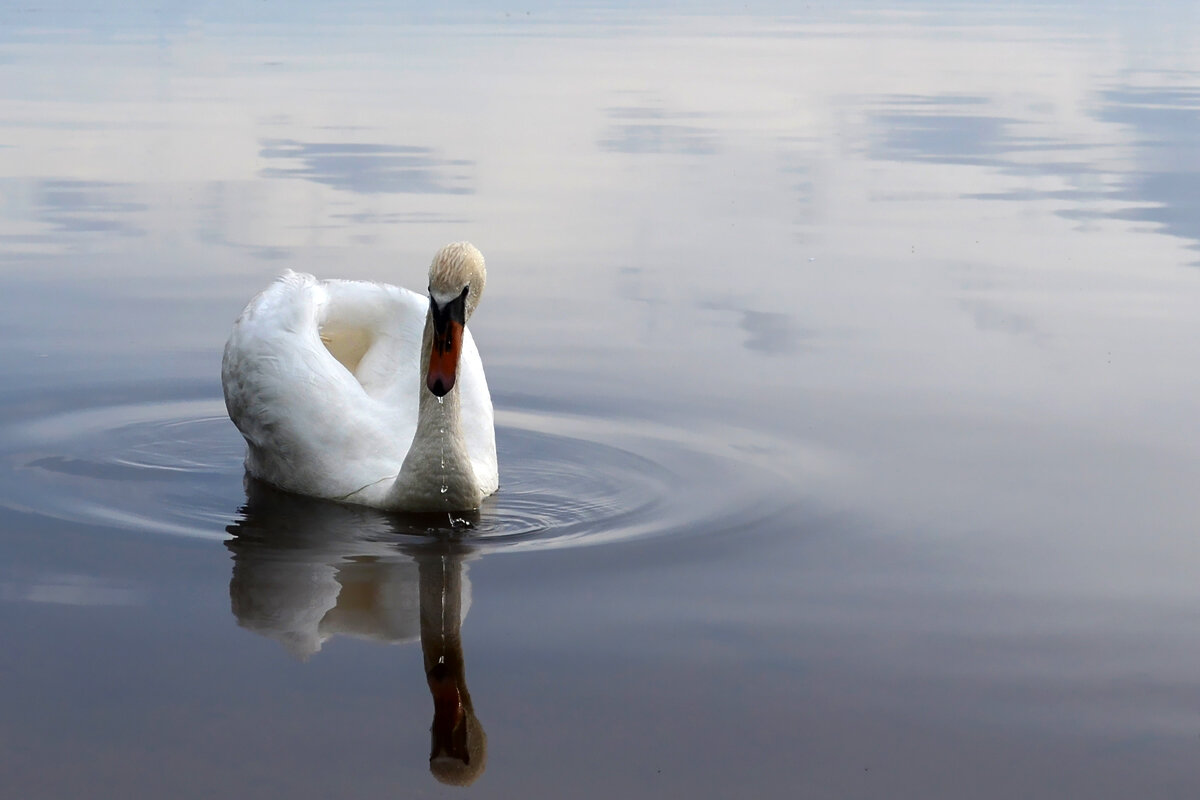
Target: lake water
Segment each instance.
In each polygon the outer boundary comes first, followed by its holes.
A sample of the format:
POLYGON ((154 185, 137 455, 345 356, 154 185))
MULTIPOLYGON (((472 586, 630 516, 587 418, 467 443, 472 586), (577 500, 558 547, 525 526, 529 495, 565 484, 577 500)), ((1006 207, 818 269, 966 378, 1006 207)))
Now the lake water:
POLYGON ((0 305, 0 788, 5 797, 393 797, 471 793, 480 797, 1185 798, 1200 793, 1200 425, 1200 15, 1192 4, 833 3, 564 8, 477 3, 458 11, 224 1, 117 7, 10 4, 0 8, 0 305), (422 287, 432 253, 454 239, 471 239, 489 259, 488 293, 471 323, 495 398, 502 488, 475 518, 430 525, 287 495, 243 481, 241 438, 225 416, 219 379, 220 350, 243 303, 285 268, 422 287), (465 718, 446 714, 448 696, 464 699, 465 718))

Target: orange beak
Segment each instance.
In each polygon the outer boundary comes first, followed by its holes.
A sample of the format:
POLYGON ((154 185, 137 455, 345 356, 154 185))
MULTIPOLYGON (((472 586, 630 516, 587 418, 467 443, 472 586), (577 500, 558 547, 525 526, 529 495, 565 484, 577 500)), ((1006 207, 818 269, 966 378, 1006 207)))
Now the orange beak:
POLYGON ((440 306, 431 296, 430 311, 433 327, 433 333, 426 384, 429 390, 438 397, 442 397, 452 390, 456 380, 457 368, 461 352, 464 333, 466 288, 460 296, 440 306))
POLYGON ((427 376, 427 386, 432 393, 440 397, 448 393, 453 387, 455 383, 458 361, 460 357, 464 327, 451 320, 443 330, 435 330, 430 356, 429 369, 427 376))

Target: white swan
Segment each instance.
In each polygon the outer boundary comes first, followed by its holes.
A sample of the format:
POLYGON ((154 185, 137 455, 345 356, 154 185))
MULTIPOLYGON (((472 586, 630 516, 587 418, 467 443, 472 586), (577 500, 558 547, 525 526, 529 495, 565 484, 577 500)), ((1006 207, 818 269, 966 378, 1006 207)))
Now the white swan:
POLYGON ((246 305, 223 352, 222 381, 228 413, 248 444, 245 469, 253 476, 292 492, 390 510, 447 511, 473 509, 498 487, 493 408, 480 357, 466 325, 483 292, 487 276, 483 256, 466 242, 447 245, 437 253, 429 270, 429 298, 395 286, 344 280, 318 281, 310 275, 288 272, 246 305))

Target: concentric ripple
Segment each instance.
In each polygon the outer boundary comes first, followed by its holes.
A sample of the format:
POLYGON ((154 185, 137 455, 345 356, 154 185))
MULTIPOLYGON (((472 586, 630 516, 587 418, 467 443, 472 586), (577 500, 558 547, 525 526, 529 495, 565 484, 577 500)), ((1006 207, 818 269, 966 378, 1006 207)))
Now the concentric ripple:
POLYGON ((755 464, 755 455, 773 447, 742 430, 708 438, 650 423, 508 409, 496 413, 502 487, 477 513, 458 515, 398 515, 297 497, 243 478, 243 444, 218 398, 154 403, 116 404, 23 420, 0 430, 0 447, 14 474, 13 493, 0 502, 23 512, 110 528, 220 539, 281 528, 305 538, 385 540, 451 532, 474 550, 516 550, 604 543, 638 537, 737 526, 780 511, 781 481, 755 464))

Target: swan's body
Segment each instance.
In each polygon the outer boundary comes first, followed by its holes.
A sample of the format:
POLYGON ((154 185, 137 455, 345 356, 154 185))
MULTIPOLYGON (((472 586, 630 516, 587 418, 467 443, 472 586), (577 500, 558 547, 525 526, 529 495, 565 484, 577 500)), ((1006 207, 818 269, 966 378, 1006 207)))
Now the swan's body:
POLYGON ((222 379, 228 413, 247 441, 246 470, 253 476, 293 492, 392 510, 447 511, 474 508, 498 487, 493 410, 481 360, 465 322, 474 309, 486 278, 481 254, 466 243, 443 247, 430 269, 430 298, 389 285, 339 280, 322 281, 289 271, 246 305, 223 352, 222 379), (457 310, 454 321, 446 322, 449 311, 457 310))

